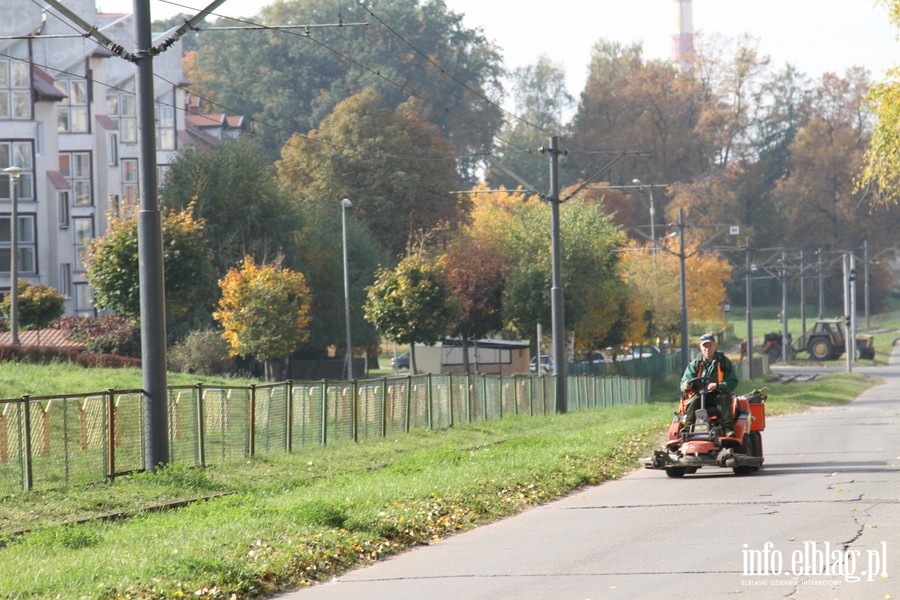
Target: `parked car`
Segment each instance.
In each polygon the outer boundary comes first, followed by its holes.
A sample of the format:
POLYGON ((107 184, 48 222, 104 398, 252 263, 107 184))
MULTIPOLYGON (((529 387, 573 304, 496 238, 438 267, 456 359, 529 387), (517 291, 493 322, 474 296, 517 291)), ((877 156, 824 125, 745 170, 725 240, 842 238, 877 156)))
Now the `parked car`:
MULTIPOLYGON (((550 355, 541 355, 540 360, 541 365, 541 369, 540 373, 544 374, 548 373, 552 371, 552 363, 550 355)), ((537 357, 533 357, 531 361, 530 368, 530 373, 537 373, 537 367, 538 361, 537 357)))
POLYGON ((396 370, 403 369, 410 369, 410 357, 409 352, 405 352, 391 359, 391 364, 392 368, 396 370))

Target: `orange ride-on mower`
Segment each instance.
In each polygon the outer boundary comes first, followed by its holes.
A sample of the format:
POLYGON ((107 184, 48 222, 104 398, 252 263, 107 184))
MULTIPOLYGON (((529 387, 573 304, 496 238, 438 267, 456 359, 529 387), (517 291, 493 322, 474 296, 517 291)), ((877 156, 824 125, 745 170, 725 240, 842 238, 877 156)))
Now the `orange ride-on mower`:
POLYGON ((675 478, 694 473, 701 467, 714 467, 731 468, 736 475, 745 475, 759 470, 764 461, 761 433, 765 427, 765 401, 767 397, 763 391, 754 390, 749 395, 733 396, 734 436, 726 437, 720 425, 720 412, 718 406, 706 404, 708 378, 698 377, 689 382, 691 391, 682 396, 679 408, 670 424, 665 448, 655 450, 651 456, 640 460, 646 468, 664 470, 669 477, 675 478), (700 394, 699 407, 695 412, 695 424, 689 429, 682 428, 688 404, 695 394, 700 394))

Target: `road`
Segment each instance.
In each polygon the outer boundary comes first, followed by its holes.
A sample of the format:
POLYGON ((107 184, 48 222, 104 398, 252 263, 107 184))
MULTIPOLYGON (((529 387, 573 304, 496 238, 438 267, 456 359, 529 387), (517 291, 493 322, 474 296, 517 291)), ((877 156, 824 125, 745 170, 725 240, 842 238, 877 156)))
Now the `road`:
POLYGON ((885 381, 847 405, 769 419, 763 437, 766 462, 761 472, 736 478, 730 470, 705 469, 681 479, 669 479, 662 471, 636 470, 622 479, 581 490, 566 498, 343 575, 335 580, 281 596, 291 600, 413 600, 535 599, 544 600, 707 598, 849 600, 900 598, 900 354, 895 353, 888 366, 856 368, 857 372, 876 374, 885 381))

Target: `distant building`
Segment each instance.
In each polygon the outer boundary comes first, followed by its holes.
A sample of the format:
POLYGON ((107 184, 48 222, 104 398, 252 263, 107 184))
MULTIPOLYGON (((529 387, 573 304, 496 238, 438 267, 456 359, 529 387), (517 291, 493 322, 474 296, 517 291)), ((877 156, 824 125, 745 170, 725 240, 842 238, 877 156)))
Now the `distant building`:
MULTIPOLYGON (((66 298, 66 314, 94 315, 93 295, 87 283, 82 259, 87 241, 106 232, 108 211, 124 214, 139 208, 138 128, 135 91, 136 65, 112 54, 51 8, 43 9, 31 0, 6 0, 0 27, 0 294, 10 290, 10 241, 11 184, 1 170, 14 165, 23 170, 18 185, 18 270, 20 279, 53 287, 66 298)), ((221 115, 200 116, 201 103, 182 89, 186 86, 180 42, 153 58, 158 175, 161 182, 180 147, 195 143, 212 144, 239 135, 245 125, 244 118, 221 115)), ((66 0, 66 7, 130 52, 135 49, 132 15, 98 13, 92 0, 66 0)))

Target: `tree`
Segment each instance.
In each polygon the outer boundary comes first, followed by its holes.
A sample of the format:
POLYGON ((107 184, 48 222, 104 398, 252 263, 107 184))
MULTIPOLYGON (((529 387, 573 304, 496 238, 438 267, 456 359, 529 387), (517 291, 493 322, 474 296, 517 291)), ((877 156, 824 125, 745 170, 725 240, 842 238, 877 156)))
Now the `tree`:
POLYGON ((429 261, 419 253, 404 258, 394 269, 379 268, 375 281, 368 289, 368 296, 363 308, 365 317, 381 335, 394 342, 410 345, 410 371, 416 373, 415 343, 433 345, 449 332, 454 320, 458 318, 458 308, 453 304, 450 286, 441 261, 429 261))
POLYGON ((502 259, 496 245, 487 240, 470 238, 464 234, 453 240, 443 259, 449 284, 459 309, 459 318, 452 327, 452 332, 462 339, 464 372, 469 372, 468 342, 482 338, 490 332, 497 331, 502 328, 502 302, 505 285, 502 259))
MULTIPOLYGON (((869 104, 878 120, 866 153, 866 163, 856 182, 856 189, 872 193, 872 203, 895 204, 900 200, 900 125, 900 65, 888 70, 884 81, 872 87, 867 98, 869 104)), ((891 22, 900 29, 900 0, 877 0, 888 8, 891 22)))
POLYGON ((506 123, 499 137, 499 143, 495 153, 501 164, 517 175, 518 180, 492 162, 489 166, 485 178, 494 187, 504 186, 508 189, 514 189, 524 181, 542 191, 550 187, 546 184, 548 169, 547 160, 538 153, 539 148, 545 146, 550 133, 559 134, 563 129, 563 115, 575 102, 566 89, 564 68, 554 63, 543 54, 534 65, 519 68, 513 71, 513 96, 518 117, 506 123))
MULTIPOLYGON (((213 303, 215 277, 210 267, 212 258, 204 236, 204 221, 193 218, 191 205, 182 211, 162 209, 162 227, 167 329, 171 341, 198 324, 208 322, 213 303)), ((96 307, 101 310, 110 310, 125 316, 140 318, 139 268, 137 217, 133 216, 109 216, 109 229, 104 235, 89 242, 85 264, 88 280, 94 292, 96 307)))
POLYGON ((239 263, 246 254, 264 262, 284 254, 289 265, 300 264, 294 243, 296 233, 303 225, 299 207, 293 200, 279 191, 273 167, 260 151, 249 142, 227 141, 210 148, 187 146, 180 150, 170 167, 160 191, 163 206, 179 209, 191 208, 194 217, 204 222, 204 235, 212 254, 210 261, 216 279, 239 263))
MULTIPOLYGON (((18 288, 17 303, 17 315, 23 329, 35 329, 39 330, 47 327, 61 317, 65 312, 64 299, 54 288, 38 284, 32 284, 20 279, 18 288)), ((0 302, 0 311, 8 321, 11 317, 11 294, 6 294, 0 302)))
POLYGON ((310 204, 319 203, 333 205, 335 201, 345 197, 354 201, 353 213, 373 231, 393 256, 402 253, 416 232, 430 230, 442 223, 458 224, 467 211, 466 197, 449 194, 457 186, 457 180, 451 148, 438 129, 423 119, 415 102, 403 103, 394 112, 382 108, 376 91, 370 88, 338 104, 333 113, 323 120, 320 128, 307 137, 296 135, 283 147, 281 160, 276 165, 280 181, 287 188, 310 204))
MULTIPOLYGON (((262 144, 273 156, 293 133, 311 131, 346 98, 372 86, 378 91, 383 107, 391 111, 414 96, 420 99, 427 113, 425 118, 439 127, 444 137, 453 141, 456 155, 470 155, 491 145, 492 132, 500 129, 500 109, 485 99, 499 97, 502 68, 498 51, 479 29, 465 28, 462 15, 448 10, 446 3, 416 0, 388 0, 375 3, 346 0, 324 3, 319 0, 289 0, 266 5, 253 20, 268 25, 368 22, 368 27, 339 27, 315 29, 305 32, 223 32, 201 37, 196 69, 204 78, 195 82, 199 93, 239 113, 254 117, 262 144)), ((476 161, 463 160, 459 171, 473 178, 476 161)))
MULTIPOLYGON (((566 331, 573 334, 576 345, 600 345, 617 329, 620 320, 627 318, 621 301, 624 285, 619 273, 617 249, 622 242, 622 235, 606 211, 602 200, 589 200, 580 195, 566 201, 560 208, 560 235, 562 242, 562 266, 565 309, 564 314, 566 331)), ((481 195, 472 215, 472 224, 466 231, 472 238, 489 241, 502 252, 506 288, 503 300, 503 319, 521 335, 530 336, 539 323, 545 326, 551 322, 551 299, 552 259, 550 243, 550 217, 548 207, 535 197, 528 197, 523 203, 521 194, 497 193, 481 195)))
MULTIPOLYGON (((339 199, 334 199, 333 203, 304 204, 304 225, 297 233, 297 252, 304 266, 303 271, 312 295, 310 335, 294 355, 301 358, 318 359, 327 357, 330 348, 334 348, 339 356, 345 353, 346 333, 342 256, 342 211, 339 199)), ((380 348, 380 339, 372 324, 365 320, 361 309, 366 297, 366 289, 374 280, 374 275, 378 265, 388 263, 390 258, 364 223, 355 217, 356 203, 347 212, 347 257, 352 342, 356 348, 366 348, 370 365, 376 364, 380 348)))
POLYGON ((256 357, 265 361, 267 379, 272 375, 271 359, 287 357, 308 338, 309 316, 311 297, 303 274, 283 267, 279 261, 269 264, 257 265, 252 257, 246 255, 240 268, 232 268, 218 283, 223 294, 213 315, 223 328, 223 337, 229 346, 231 356, 256 357))

